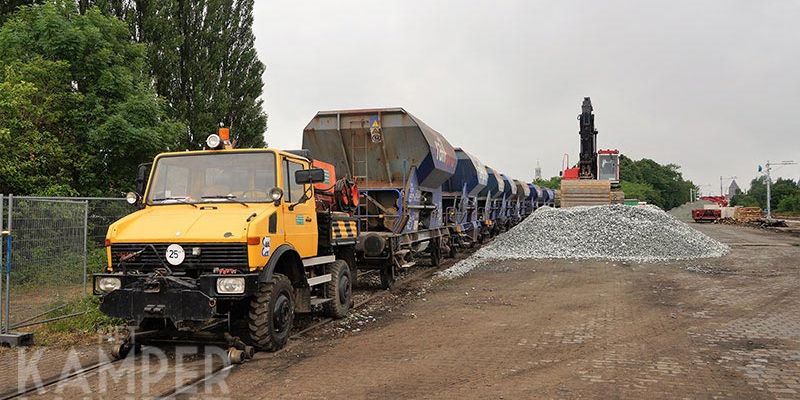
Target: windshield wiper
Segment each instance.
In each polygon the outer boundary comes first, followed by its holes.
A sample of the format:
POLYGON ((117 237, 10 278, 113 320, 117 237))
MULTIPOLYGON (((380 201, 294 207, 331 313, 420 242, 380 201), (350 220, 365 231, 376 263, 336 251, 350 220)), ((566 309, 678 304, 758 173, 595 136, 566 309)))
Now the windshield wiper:
POLYGON ((237 196, 233 195, 213 195, 209 196, 202 196, 201 199, 222 199, 231 201, 246 206, 244 207, 248 207, 250 206, 246 203, 242 201, 237 199, 237 196))
POLYGON ((166 197, 162 198, 156 198, 151 200, 154 202, 158 202, 172 200, 178 201, 184 204, 187 204, 193 206, 194 208, 198 208, 198 206, 197 205, 193 203, 188 201, 186 198, 182 197, 166 197))

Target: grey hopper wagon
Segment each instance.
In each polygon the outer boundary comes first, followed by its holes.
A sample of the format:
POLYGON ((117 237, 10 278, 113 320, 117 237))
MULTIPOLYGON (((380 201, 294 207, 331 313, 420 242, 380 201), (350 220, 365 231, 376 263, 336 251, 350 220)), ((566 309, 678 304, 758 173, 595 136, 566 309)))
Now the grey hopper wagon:
POLYGON ((518 217, 520 221, 528 216, 532 210, 528 205, 531 194, 530 188, 527 183, 515 179, 513 180, 517 188, 517 195, 515 201, 516 205, 515 206, 518 217))
POLYGON ((484 223, 491 236, 493 236, 500 232, 505 226, 504 206, 504 201, 505 183, 500 173, 496 170, 487 166, 486 169, 488 177, 487 182, 487 186, 478 193, 479 211, 482 214, 478 216, 484 223))
POLYGON ((518 222, 518 218, 516 218, 515 205, 515 201, 517 194, 517 187, 512 179, 507 177, 505 174, 500 174, 504 182, 504 187, 502 209, 501 213, 504 219, 504 225, 503 229, 504 231, 509 229, 518 222))
POLYGON ((445 211, 448 225, 451 229, 451 236, 452 242, 460 247, 472 247, 475 243, 483 241, 483 223, 479 218, 478 194, 488 185, 488 174, 486 168, 477 157, 457 147, 456 151, 457 164, 455 173, 443 184, 443 204, 445 211))
POLYGON ((318 112, 303 131, 303 148, 309 150, 314 158, 332 164, 337 176, 350 176, 359 187, 360 204, 355 214, 359 221, 361 231, 357 246, 357 263, 359 268, 380 270, 383 285, 387 287, 393 283, 397 269, 414 265, 416 255, 427 254, 434 264, 438 264, 443 254, 449 254, 449 231, 445 224, 442 202, 442 186, 456 171, 456 157, 454 149, 443 136, 402 108, 369 109, 326 111, 318 112))

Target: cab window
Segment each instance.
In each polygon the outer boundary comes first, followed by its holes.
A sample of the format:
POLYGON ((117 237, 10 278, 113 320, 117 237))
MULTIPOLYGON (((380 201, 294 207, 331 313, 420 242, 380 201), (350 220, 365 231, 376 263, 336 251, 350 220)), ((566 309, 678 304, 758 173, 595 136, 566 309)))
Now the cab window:
POLYGON ((304 185, 295 183, 295 172, 304 169, 303 164, 286 159, 284 161, 284 196, 289 203, 294 203, 299 201, 304 192, 304 185))
POLYGON ((148 191, 148 204, 168 204, 190 202, 194 203, 205 202, 221 202, 233 198, 250 202, 265 202, 270 201, 268 193, 270 189, 276 186, 275 171, 275 154, 271 152, 217 152, 213 153, 169 155, 159 158, 155 166, 155 173, 148 191))

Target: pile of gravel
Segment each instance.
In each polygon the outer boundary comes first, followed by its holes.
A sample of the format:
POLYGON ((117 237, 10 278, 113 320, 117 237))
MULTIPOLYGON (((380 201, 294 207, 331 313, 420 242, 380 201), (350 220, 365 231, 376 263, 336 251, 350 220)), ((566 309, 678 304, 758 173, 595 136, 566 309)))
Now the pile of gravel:
POLYGON ((575 207, 560 209, 540 208, 517 226, 502 234, 468 258, 439 274, 449 278, 460 276, 490 260, 515 259, 597 259, 617 261, 652 262, 720 257, 728 252, 728 247, 689 226, 654 206, 633 207, 621 205, 575 207))
POLYGON ((686 203, 678 207, 672 209, 667 212, 674 217, 682 221, 693 221, 692 214, 692 210, 697 209, 703 209, 704 206, 714 204, 712 202, 704 200, 697 200, 697 201, 686 203))

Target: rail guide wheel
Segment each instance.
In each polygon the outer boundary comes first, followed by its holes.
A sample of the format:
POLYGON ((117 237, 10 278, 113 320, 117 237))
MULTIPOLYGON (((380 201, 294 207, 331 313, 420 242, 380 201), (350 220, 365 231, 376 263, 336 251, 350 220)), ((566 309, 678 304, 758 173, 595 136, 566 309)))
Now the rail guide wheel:
POLYGON ((129 355, 131 350, 133 350, 135 354, 140 354, 142 347, 140 344, 134 344, 127 341, 114 346, 111 350, 111 357, 115 360, 120 360, 125 358, 129 355))
POLYGON ((396 280, 397 274, 396 268, 393 262, 391 262, 380 269, 381 288, 386 289, 390 289, 394 284, 396 280))
POLYGON ((431 242, 430 259, 431 265, 435 267, 440 265, 442 260, 442 252, 441 245, 439 240, 435 240, 431 242))

